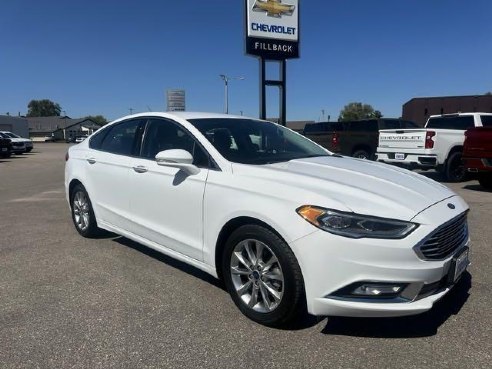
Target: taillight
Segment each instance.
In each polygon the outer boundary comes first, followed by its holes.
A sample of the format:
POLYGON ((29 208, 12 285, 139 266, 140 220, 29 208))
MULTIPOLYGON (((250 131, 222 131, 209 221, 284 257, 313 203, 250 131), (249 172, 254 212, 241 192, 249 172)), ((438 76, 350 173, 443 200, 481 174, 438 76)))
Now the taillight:
POLYGON ((337 146, 339 145, 339 134, 335 132, 334 134, 333 132, 332 139, 332 146, 336 147, 337 146))
POLYGON ((433 138, 436 134, 435 131, 427 131, 425 141, 425 149, 430 149, 434 148, 434 142, 433 138))
POLYGON ((65 155, 65 161, 68 161, 69 159, 69 152, 67 151, 65 155))

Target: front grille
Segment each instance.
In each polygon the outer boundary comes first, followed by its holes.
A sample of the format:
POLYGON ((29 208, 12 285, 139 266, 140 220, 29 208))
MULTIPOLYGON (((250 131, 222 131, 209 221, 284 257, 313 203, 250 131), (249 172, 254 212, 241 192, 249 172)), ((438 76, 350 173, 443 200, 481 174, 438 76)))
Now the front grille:
POLYGON ((22 147, 23 145, 23 143, 18 142, 14 142, 13 141, 12 146, 17 147, 22 147))
POLYGON ((424 259, 431 260, 441 260, 446 258, 455 252, 459 248, 466 243, 468 236, 467 214, 465 212, 440 227, 428 236, 421 245, 417 246, 417 254, 424 259))

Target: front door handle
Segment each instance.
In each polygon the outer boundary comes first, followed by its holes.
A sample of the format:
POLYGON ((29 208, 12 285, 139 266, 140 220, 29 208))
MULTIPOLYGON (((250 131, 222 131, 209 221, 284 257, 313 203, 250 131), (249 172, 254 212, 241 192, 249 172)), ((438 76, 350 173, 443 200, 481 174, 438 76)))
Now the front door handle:
POLYGON ((87 161, 89 164, 95 164, 96 162, 95 158, 88 158, 87 161))
POLYGON ((133 167, 133 170, 138 173, 144 173, 148 171, 148 169, 144 166, 135 166, 137 167, 133 167))

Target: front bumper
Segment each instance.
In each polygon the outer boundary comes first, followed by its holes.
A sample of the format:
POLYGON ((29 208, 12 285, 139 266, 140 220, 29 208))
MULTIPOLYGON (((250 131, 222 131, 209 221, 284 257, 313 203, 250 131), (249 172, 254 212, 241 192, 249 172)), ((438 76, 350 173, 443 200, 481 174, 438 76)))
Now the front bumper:
POLYGON ((24 146, 13 146, 12 148, 12 152, 16 154, 23 153, 27 152, 26 151, 26 147, 24 146))
MULTIPOLYGON (((308 310, 312 315, 320 315, 366 317, 383 317, 419 314, 428 310, 452 288, 452 284, 445 283, 452 263, 453 254, 443 260, 430 261, 420 259, 413 248, 436 228, 468 209, 466 203, 457 196, 437 204, 418 214, 412 221, 421 225, 403 240, 364 239, 352 239, 336 236, 320 230, 291 243, 291 247, 297 258, 303 274, 305 286, 308 310), (383 299, 349 298, 345 299, 335 296, 336 292, 348 286, 363 281, 372 281, 384 283, 402 283, 408 286, 407 296, 414 296, 409 299, 383 299), (452 202, 457 207, 453 210, 447 207, 447 202, 452 202)), ((468 238, 459 249, 469 245, 468 238)))

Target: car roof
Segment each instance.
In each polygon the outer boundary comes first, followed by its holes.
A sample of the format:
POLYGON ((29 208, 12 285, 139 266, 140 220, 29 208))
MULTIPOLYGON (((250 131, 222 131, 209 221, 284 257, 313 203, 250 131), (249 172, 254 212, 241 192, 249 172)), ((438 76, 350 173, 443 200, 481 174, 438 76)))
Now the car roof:
POLYGON ((430 118, 451 117, 464 116, 486 115, 492 115, 492 113, 478 112, 469 112, 465 113, 454 113, 446 114, 430 115, 429 119, 430 118))
POLYGON ((122 117, 117 119, 118 121, 132 118, 141 117, 146 117, 151 116, 167 118, 179 118, 187 120, 192 119, 222 118, 235 119, 258 119, 245 116, 225 114, 221 113, 199 112, 142 112, 144 113, 139 113, 122 117))

